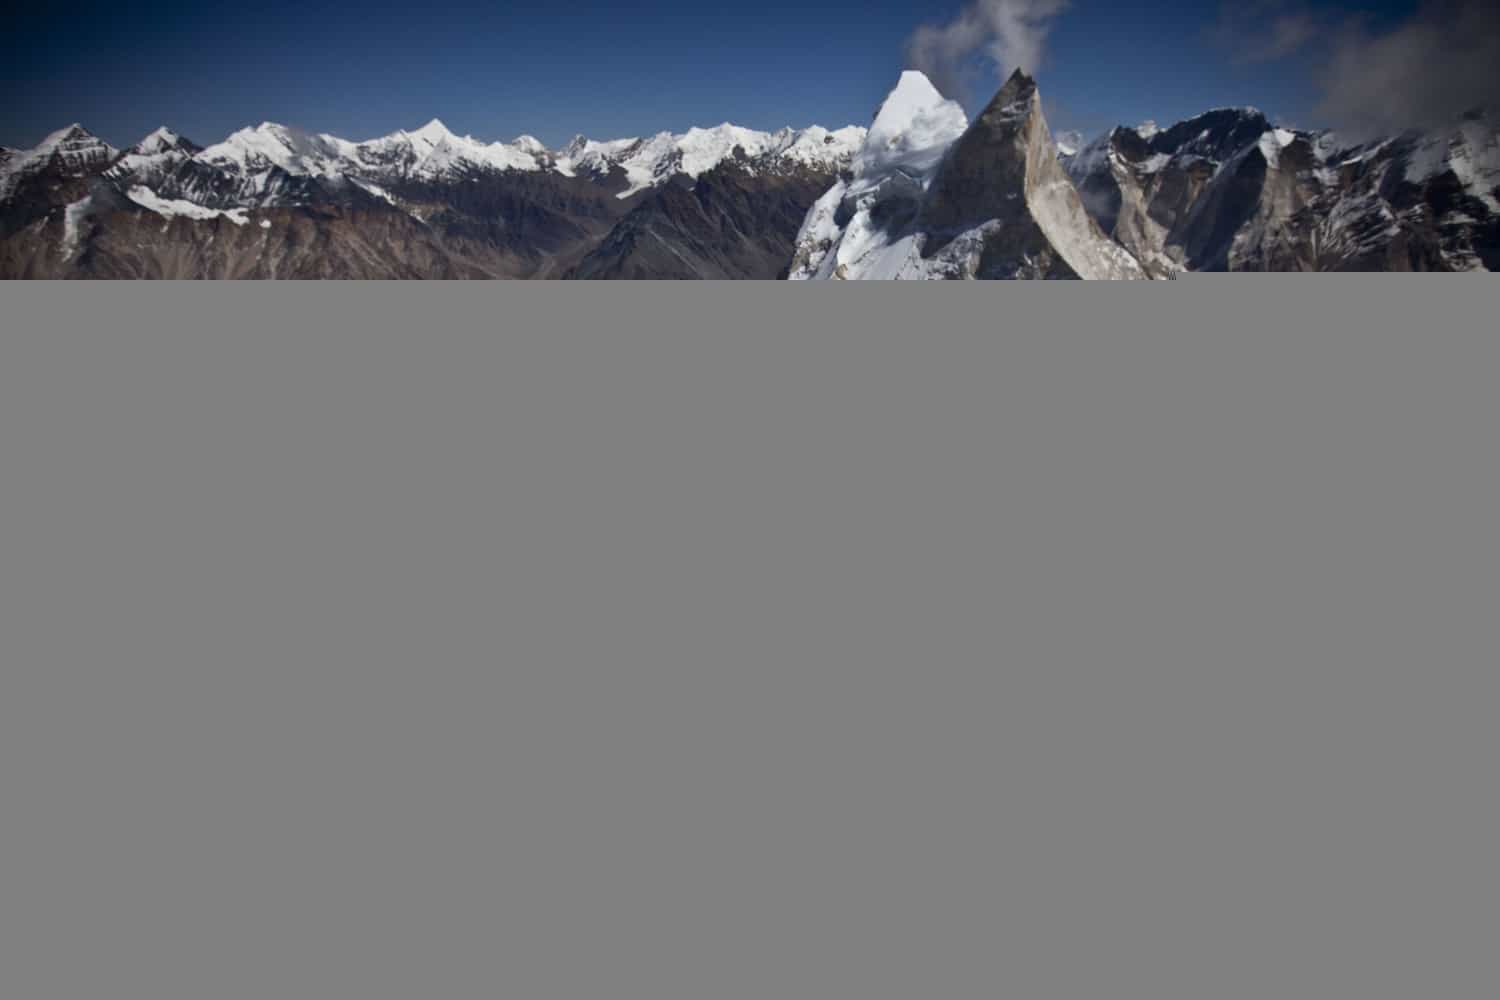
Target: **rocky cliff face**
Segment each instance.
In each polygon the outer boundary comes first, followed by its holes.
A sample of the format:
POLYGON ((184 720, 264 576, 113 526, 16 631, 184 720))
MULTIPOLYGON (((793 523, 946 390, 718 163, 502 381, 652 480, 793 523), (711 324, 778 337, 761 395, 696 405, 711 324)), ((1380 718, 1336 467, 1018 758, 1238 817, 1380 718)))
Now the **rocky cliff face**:
POLYGON ((794 238, 808 210, 829 183, 830 177, 822 171, 803 169, 766 176, 751 175, 737 165, 723 164, 692 182, 668 184, 650 193, 566 276, 581 279, 776 279, 785 277, 794 246, 794 238))
POLYGON ((921 74, 907 73, 882 108, 855 163, 855 176, 832 189, 809 215, 799 236, 791 274, 796 278, 966 278, 989 279, 1044 278, 1139 279, 1147 275, 1130 253, 1106 236, 1088 212, 1063 167, 1043 114, 1036 82, 1018 70, 973 123, 965 126, 961 108, 943 99, 921 74), (916 137, 902 147, 897 137, 916 137))
POLYGON ((1494 117, 1475 112, 1446 130, 1410 133, 1366 144, 1345 143, 1336 134, 1275 128, 1253 108, 1214 111, 1167 129, 1118 128, 1064 160, 1068 171, 1099 226, 1160 277, 1187 270, 1272 271, 1405 270, 1458 271, 1495 268, 1500 250, 1500 149, 1494 117))
POLYGON ((1033 79, 1018 70, 949 152, 932 185, 922 211, 921 224, 929 233, 922 254, 929 259, 940 257, 956 240, 969 242, 969 260, 960 265, 960 276, 985 279, 1041 278, 1136 279, 1146 277, 1136 260, 1106 236, 1089 215, 1061 164, 1042 111, 1039 92, 1033 79))

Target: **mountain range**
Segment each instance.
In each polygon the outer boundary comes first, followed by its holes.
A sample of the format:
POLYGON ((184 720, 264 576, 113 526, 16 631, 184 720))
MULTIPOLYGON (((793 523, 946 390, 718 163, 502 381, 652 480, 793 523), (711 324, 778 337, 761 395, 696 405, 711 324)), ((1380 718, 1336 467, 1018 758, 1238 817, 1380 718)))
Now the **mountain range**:
POLYGON ((28 150, 0 149, 0 278, 1058 278, 1167 279, 1191 271, 1500 270, 1500 119, 1477 109, 1446 127, 1350 142, 1334 132, 1282 128, 1252 108, 1216 109, 1163 129, 1151 123, 1115 128, 1091 141, 1050 132, 1036 81, 1017 71, 973 121, 919 73, 908 70, 866 127, 752 130, 729 125, 613 141, 577 138, 556 150, 529 136, 489 143, 452 133, 441 121, 359 143, 267 122, 203 147, 163 127, 122 152, 75 124, 28 150))

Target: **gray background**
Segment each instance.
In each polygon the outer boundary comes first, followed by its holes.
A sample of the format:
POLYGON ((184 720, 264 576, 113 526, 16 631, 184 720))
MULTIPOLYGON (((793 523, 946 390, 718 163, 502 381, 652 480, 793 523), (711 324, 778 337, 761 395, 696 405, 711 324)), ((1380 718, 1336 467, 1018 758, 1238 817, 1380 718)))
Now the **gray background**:
POLYGON ((1109 286, 0 286, 0 994, 9 1000, 507 997, 519 1000, 1487 998, 1500 984, 1500 832, 1496 825, 1500 631, 1500 349, 1494 281, 1377 276, 1109 286))

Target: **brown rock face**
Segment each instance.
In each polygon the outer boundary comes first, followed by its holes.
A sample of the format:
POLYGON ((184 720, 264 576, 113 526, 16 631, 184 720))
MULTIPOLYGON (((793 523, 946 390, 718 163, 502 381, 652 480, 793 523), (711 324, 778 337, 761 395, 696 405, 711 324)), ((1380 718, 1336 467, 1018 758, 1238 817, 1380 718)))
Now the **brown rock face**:
POLYGON ((927 194, 919 225, 929 234, 923 255, 930 258, 943 252, 955 238, 983 225, 986 229, 971 276, 978 278, 1142 278, 1146 275, 1129 253, 1106 237, 1087 211, 1063 168, 1042 111, 1036 82, 1018 69, 948 153, 927 194))
POLYGON ((808 210, 834 179, 825 172, 805 170, 775 175, 754 176, 732 164, 724 164, 703 175, 693 184, 669 184, 647 195, 567 276, 576 279, 748 279, 769 280, 784 277, 793 254, 796 234, 808 210))
POLYGON ((1496 210, 1495 176, 1483 167, 1500 141, 1494 117, 1475 112, 1443 129, 1406 133, 1348 148, 1335 134, 1276 128, 1254 108, 1212 110, 1166 130, 1118 128, 1068 159, 1067 168, 1092 214, 1104 229, 1157 274, 1193 271, 1493 270, 1500 265, 1500 211, 1496 210))

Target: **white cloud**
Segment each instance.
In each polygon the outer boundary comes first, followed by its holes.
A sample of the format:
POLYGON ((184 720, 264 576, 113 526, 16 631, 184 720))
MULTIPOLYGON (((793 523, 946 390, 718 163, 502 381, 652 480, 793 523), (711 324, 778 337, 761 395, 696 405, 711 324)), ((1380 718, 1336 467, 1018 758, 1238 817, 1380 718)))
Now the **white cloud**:
POLYGON ((1228 50, 1233 63, 1244 65, 1272 62, 1294 55, 1327 31, 1330 22, 1327 17, 1292 0, 1235 0, 1221 3, 1219 17, 1210 32, 1211 37, 1228 50))
POLYGON ((1351 132, 1381 133, 1404 128, 1443 124, 1466 111, 1481 106, 1500 107, 1500 7, 1491 0, 1428 0, 1413 17, 1385 32, 1372 32, 1362 19, 1352 19, 1335 32, 1326 67, 1320 75, 1323 93, 1318 112, 1331 123, 1351 132))
POLYGON ((944 95, 963 98, 979 62, 988 61, 999 79, 1003 79, 1018 67, 1034 74, 1040 64, 1053 21, 1068 5, 1069 0, 974 0, 947 24, 928 24, 920 27, 909 37, 906 47, 907 65, 925 73, 944 95))

